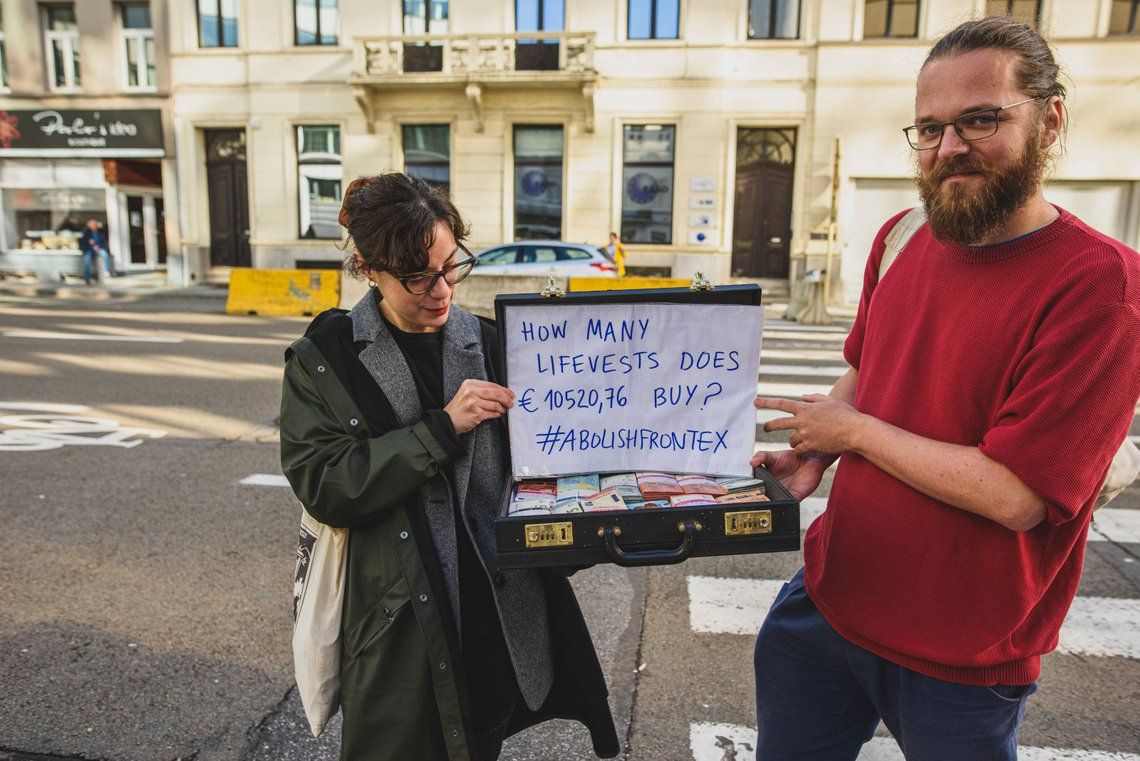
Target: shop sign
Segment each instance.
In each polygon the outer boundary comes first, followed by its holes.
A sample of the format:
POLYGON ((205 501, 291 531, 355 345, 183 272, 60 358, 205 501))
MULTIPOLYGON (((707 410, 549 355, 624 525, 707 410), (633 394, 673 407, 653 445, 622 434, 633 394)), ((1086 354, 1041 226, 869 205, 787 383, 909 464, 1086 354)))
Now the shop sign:
POLYGON ((0 156, 110 156, 133 157, 164 155, 161 110, 111 110, 39 109, 35 110, 0 110, 0 156))

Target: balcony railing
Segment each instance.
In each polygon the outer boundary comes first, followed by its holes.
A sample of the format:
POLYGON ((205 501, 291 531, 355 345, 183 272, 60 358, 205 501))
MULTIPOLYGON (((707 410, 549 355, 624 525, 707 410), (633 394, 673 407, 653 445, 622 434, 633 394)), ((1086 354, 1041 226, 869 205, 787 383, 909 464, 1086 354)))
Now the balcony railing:
POLYGON ((395 81, 409 76, 450 79, 526 79, 545 78, 579 80, 593 79, 595 34, 591 32, 518 32, 503 34, 478 34, 416 35, 368 38, 357 41, 355 70, 357 80, 395 81))

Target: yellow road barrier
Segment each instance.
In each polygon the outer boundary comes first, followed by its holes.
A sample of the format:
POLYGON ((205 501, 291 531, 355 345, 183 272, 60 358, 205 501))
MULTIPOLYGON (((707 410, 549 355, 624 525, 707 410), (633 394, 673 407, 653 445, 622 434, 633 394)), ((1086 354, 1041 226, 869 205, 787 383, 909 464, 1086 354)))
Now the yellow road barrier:
POLYGON ((327 309, 337 307, 340 299, 340 272, 336 270, 272 270, 236 268, 231 271, 226 309, 226 314, 255 314, 261 316, 288 316, 315 315, 327 309))
POLYGON ((690 286, 690 280, 678 278, 629 276, 615 278, 569 277, 569 288, 570 292, 601 290, 629 290, 686 287, 690 286))

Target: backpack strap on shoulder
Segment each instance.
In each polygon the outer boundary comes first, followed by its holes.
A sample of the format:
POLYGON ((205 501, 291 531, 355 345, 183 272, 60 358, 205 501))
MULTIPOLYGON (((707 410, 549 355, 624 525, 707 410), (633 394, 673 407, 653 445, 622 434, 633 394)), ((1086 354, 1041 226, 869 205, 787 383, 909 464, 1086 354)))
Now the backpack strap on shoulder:
POLYGON ((926 214, 922 207, 918 206, 907 212, 894 226, 887 235, 884 241, 885 250, 879 265, 878 279, 881 280, 894 261, 906 246, 915 234, 926 222, 926 214))

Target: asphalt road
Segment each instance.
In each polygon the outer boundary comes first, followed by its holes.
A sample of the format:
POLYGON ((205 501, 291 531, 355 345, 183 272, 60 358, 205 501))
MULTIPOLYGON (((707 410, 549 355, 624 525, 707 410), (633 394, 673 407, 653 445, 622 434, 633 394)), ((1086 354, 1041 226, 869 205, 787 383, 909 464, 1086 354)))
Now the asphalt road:
MULTIPOLYGON (((290 617, 298 506, 287 487, 242 484, 252 474, 279 474, 275 431, 282 351, 302 331, 308 318, 227 317, 217 299, 79 302, 0 299, 0 520, 6 530, 0 576, 0 759, 336 759, 340 724, 335 721, 320 739, 308 735, 292 685, 290 617)), ((611 686, 611 702, 629 759, 707 759, 748 761, 755 718, 752 682, 752 632, 700 625, 696 596, 701 584, 769 585, 790 578, 802 560, 798 552, 773 555, 700 559, 642 572, 600 565, 573 578, 611 686)), ((1096 753, 1140 754, 1140 617, 1128 606, 1105 626, 1126 631, 1103 652, 1077 647, 1047 656, 1039 693, 1031 700, 1021 743, 1045 749, 1083 749, 1090 761, 1109 759, 1096 753)), ((843 332, 776 328, 765 340, 766 366, 803 360, 772 378, 774 392, 830 384, 843 332)), ((1126 531, 1090 544, 1080 596, 1132 606, 1140 596, 1140 543, 1126 531)), ((509 739, 503 758, 542 761, 592 758, 585 729, 567 722, 552 722, 509 739)), ((1112 506, 1125 524, 1140 510, 1140 487, 1134 486, 1112 506)), ((762 617, 762 598, 742 597, 736 607, 762 617)))
MULTIPOLYGON (((0 299, 0 518, 7 530, 7 552, 0 554, 0 737, 0 757, 81 757, 91 759, 226 759, 337 758, 339 719, 317 740, 308 735, 292 685, 291 597, 299 506, 287 488, 240 483, 253 474, 279 474, 275 428, 283 350, 303 330, 308 318, 228 317, 220 300, 75 303, 0 299), (75 340, 75 333, 100 336, 100 340, 75 340)), ((646 585, 646 573, 607 566, 583 571, 573 580, 608 675, 613 711, 628 726, 646 585)), ((504 759, 582 758, 591 755, 588 732, 572 722, 553 722, 510 739, 504 759)))

